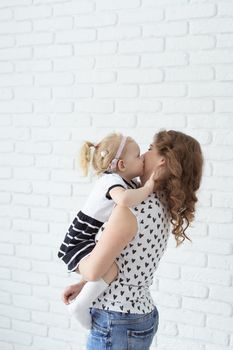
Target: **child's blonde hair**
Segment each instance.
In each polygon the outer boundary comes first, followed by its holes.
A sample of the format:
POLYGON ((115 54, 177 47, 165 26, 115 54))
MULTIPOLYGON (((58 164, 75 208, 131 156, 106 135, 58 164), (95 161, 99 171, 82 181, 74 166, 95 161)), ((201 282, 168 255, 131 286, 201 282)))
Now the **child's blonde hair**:
MULTIPOLYGON (((85 177, 87 176, 90 162, 97 175, 99 175, 110 169, 111 162, 115 157, 123 137, 123 135, 119 133, 113 133, 108 135, 104 138, 96 145, 93 142, 85 141, 81 149, 80 154, 80 165, 85 177), (91 149, 95 149, 94 150, 92 155, 91 149)), ((133 139, 131 137, 127 137, 126 141, 125 146, 122 152, 121 157, 125 154, 126 147, 129 142, 133 142, 133 139)))

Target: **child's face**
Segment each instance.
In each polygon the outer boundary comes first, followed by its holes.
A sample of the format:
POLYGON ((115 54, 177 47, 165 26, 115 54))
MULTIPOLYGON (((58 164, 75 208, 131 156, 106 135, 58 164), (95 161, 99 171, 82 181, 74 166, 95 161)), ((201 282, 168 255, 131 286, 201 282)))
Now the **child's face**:
POLYGON ((125 175, 127 175, 131 179, 135 177, 140 176, 143 174, 144 164, 144 158, 140 153, 140 149, 138 145, 134 140, 133 142, 129 142, 126 146, 125 155, 124 153, 123 159, 125 167, 125 175))

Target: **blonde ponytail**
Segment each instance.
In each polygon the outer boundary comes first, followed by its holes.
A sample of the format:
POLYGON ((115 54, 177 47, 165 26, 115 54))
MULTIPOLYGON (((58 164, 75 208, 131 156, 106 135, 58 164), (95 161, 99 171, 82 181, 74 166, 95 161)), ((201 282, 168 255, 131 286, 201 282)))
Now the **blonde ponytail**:
POLYGON ((81 148, 80 153, 80 166, 83 172, 84 176, 86 176, 88 175, 88 171, 89 165, 91 161, 91 148, 96 146, 94 144, 86 140, 81 148))
MULTIPOLYGON (((88 141, 84 142, 80 152, 80 165, 83 172, 84 176, 87 176, 90 163, 94 170, 96 175, 100 175, 109 170, 112 161, 115 157, 120 144, 123 137, 123 135, 119 133, 112 133, 103 138, 100 142, 96 145, 88 141), (94 149, 93 154, 91 148, 93 147, 94 149)), ((133 142, 133 139, 131 137, 127 137, 126 142, 126 146, 129 142, 133 142)), ((122 155, 124 155, 126 147, 123 148, 122 155)), ((113 170, 116 171, 117 169, 113 170)))

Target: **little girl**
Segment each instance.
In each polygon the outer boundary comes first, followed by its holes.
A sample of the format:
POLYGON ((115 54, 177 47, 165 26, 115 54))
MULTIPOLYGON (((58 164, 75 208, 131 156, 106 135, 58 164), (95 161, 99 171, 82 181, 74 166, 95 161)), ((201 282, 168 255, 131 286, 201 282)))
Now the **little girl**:
MULTIPOLYGON (((130 137, 126 137, 119 134, 114 133, 105 137, 101 142, 96 145, 90 142, 85 142, 81 150, 81 167, 87 176, 89 163, 91 163, 97 175, 101 175, 97 181, 87 200, 82 211, 79 211, 68 230, 63 242, 58 253, 58 257, 62 259, 66 264, 69 272, 78 271, 78 266, 81 260, 89 255, 95 246, 96 242, 96 236, 99 230, 108 219, 114 206, 118 204, 129 207, 137 205, 147 198, 149 194, 153 192, 154 184, 153 176, 141 188, 134 178, 142 175, 144 163, 138 144, 130 137), (91 158, 91 151, 92 147, 94 151, 91 158)), ((71 314, 87 329, 91 329, 91 317, 89 312, 89 308, 93 300, 100 295, 117 276, 117 265, 114 263, 106 275, 101 280, 93 282, 87 282, 84 286, 76 299, 68 306, 71 314)))

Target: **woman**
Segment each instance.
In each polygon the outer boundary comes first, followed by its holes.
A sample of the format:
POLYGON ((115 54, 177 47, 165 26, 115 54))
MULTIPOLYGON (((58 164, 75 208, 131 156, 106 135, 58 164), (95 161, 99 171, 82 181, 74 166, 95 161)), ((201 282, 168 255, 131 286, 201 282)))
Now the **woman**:
MULTIPOLYGON (((144 155, 144 174, 141 179, 143 185, 153 171, 159 173, 159 177, 155 182, 155 192, 139 205, 131 209, 124 207, 116 206, 104 230, 100 240, 89 257, 80 264, 80 273, 88 280, 97 280, 107 273, 112 264, 116 261, 119 271, 117 279, 111 283, 107 290, 97 299, 93 302, 92 315, 92 327, 88 341, 87 350, 101 349, 124 350, 128 349, 137 350, 148 350, 158 327, 158 312, 150 295, 149 288, 153 281, 153 275, 166 248, 169 235, 169 225, 172 224, 172 232, 178 245, 188 238, 185 232, 190 223, 194 219, 195 205, 197 201, 196 193, 200 184, 203 160, 200 145, 195 139, 183 133, 172 131, 162 131, 155 135, 153 143, 144 155)), ((64 293, 63 298, 65 303, 77 295, 82 285, 78 284, 68 287, 64 293)))

